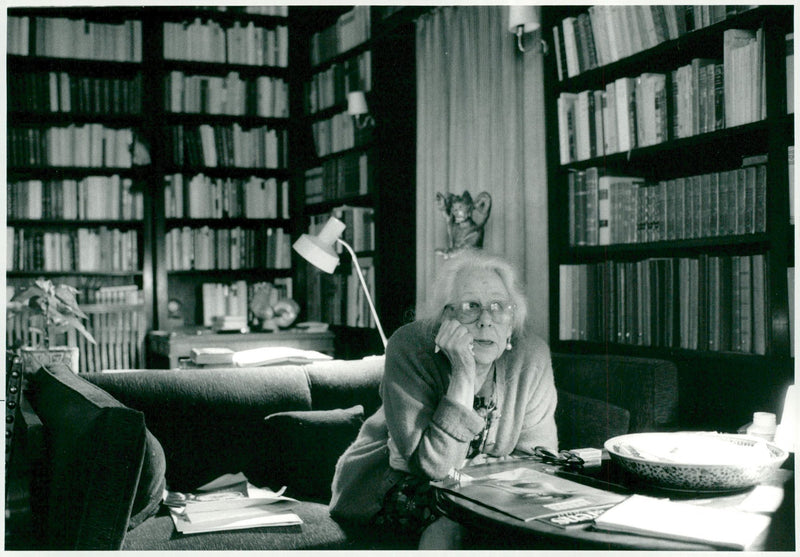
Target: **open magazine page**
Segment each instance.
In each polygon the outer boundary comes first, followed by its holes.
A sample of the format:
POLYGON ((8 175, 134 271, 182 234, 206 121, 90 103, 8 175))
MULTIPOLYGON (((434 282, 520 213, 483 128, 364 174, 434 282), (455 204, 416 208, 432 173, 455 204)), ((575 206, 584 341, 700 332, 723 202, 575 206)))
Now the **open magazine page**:
POLYGON ((539 519, 555 526, 564 527, 589 522, 603 511, 624 500, 625 496, 578 483, 556 476, 553 468, 533 460, 520 460, 466 467, 460 471, 460 477, 432 483, 437 487, 524 521, 539 519))

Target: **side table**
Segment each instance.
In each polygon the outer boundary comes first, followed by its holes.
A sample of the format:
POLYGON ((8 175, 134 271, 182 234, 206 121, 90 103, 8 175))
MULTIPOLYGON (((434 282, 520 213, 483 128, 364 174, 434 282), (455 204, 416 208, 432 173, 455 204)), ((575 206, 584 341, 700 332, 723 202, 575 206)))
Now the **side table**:
POLYGON ((230 349, 236 351, 269 346, 284 346, 308 350, 313 350, 334 356, 334 334, 330 331, 319 333, 311 333, 293 330, 272 332, 244 333, 215 333, 206 329, 182 329, 177 331, 166 331, 154 330, 147 334, 147 355, 148 367, 152 368, 173 369, 181 367, 181 363, 189 361, 191 350, 195 348, 217 347, 230 349))

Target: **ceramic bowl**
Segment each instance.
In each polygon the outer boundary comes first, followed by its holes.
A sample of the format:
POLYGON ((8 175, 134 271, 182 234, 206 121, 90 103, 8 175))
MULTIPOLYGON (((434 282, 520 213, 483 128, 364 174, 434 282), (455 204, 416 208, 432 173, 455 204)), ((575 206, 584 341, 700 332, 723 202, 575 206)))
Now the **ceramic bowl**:
POLYGON ((773 443, 752 436, 707 432, 632 433, 615 437, 605 442, 605 447, 611 458, 628 471, 649 483, 663 488, 699 491, 725 491, 742 489, 761 483, 787 459, 788 453, 773 443))

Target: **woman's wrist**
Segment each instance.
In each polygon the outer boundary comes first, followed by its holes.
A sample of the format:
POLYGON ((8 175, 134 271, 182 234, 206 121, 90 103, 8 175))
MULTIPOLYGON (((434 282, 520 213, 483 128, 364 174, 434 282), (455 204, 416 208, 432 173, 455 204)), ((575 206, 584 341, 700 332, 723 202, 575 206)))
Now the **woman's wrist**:
POLYGON ((451 380, 447 391, 447 395, 452 401, 457 402, 471 409, 474 396, 474 370, 471 374, 468 370, 462 368, 458 369, 454 368, 452 371, 451 380))

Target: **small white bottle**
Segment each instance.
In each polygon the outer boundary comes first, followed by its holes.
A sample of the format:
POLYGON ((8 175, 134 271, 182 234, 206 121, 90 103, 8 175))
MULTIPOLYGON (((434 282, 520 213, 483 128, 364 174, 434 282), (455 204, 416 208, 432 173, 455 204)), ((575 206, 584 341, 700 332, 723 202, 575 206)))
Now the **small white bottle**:
POLYGON ((773 441, 777 427, 776 422, 776 416, 774 413, 764 412, 755 412, 753 415, 753 423, 747 428, 746 433, 749 435, 760 437, 769 441, 773 441))

